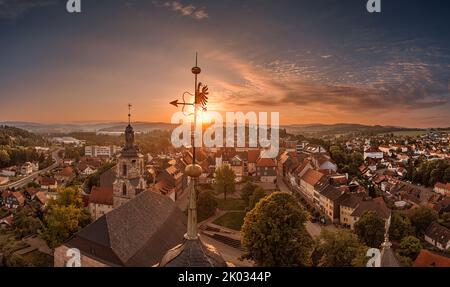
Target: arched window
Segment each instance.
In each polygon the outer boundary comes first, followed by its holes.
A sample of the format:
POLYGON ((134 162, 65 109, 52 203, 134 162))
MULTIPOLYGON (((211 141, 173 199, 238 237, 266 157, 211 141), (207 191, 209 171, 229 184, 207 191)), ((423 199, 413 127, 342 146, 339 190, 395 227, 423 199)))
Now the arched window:
POLYGON ((125 197, 127 194, 127 187, 125 183, 123 183, 122 189, 122 193, 125 197))
POLYGON ((123 176, 127 176, 127 166, 125 163, 122 168, 122 174, 123 176))

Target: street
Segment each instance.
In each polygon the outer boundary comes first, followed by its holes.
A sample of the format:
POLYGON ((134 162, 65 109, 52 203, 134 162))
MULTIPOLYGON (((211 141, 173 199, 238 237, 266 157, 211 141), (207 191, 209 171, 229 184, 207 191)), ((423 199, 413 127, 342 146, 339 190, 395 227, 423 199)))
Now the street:
POLYGON ((60 163, 59 160, 58 153, 60 149, 56 150, 52 152, 52 157, 55 161, 55 163, 48 167, 42 170, 37 171, 32 174, 10 184, 5 185, 0 187, 0 191, 1 191, 12 188, 19 188, 25 186, 29 183, 36 179, 39 175, 44 174, 58 167, 60 163))

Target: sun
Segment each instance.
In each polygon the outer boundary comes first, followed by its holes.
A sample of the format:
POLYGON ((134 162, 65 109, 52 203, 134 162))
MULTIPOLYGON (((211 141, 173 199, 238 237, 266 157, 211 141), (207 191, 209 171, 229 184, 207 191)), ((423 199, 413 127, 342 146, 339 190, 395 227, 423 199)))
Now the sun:
POLYGON ((205 111, 200 111, 198 114, 198 119, 203 123, 210 123, 212 119, 211 114, 209 112, 205 111))

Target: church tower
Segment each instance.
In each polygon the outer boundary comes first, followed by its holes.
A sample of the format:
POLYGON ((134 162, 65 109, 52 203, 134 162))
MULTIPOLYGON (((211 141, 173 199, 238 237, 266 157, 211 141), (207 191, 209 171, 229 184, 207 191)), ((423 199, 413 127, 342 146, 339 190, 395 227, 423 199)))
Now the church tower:
POLYGON ((113 184, 113 208, 116 208, 133 198, 138 194, 146 189, 146 183, 143 177, 144 171, 144 158, 135 144, 134 139, 134 131, 131 125, 131 105, 129 105, 129 124, 125 130, 125 144, 118 159, 118 163, 116 169, 117 178, 113 184))

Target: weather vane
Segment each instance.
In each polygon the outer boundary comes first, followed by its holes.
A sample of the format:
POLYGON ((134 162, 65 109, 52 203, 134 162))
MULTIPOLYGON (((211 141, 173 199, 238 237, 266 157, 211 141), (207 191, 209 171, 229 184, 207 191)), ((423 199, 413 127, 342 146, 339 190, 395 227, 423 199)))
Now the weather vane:
MULTIPOLYGON (((197 111, 205 111, 207 110, 206 106, 208 101, 208 97, 207 97, 209 93, 207 85, 203 85, 200 81, 198 84, 198 76, 201 72, 201 68, 198 65, 198 56, 196 52, 196 60, 195 67, 192 68, 192 72, 195 76, 195 95, 189 92, 184 92, 182 97, 183 101, 181 103, 176 100, 169 103, 175 107, 182 106, 182 110, 185 115, 188 116, 194 115, 194 130, 197 122, 197 111), (194 111, 193 113, 186 113, 184 109, 188 106, 192 106, 194 111), (186 102, 185 96, 189 96, 193 97, 193 102, 186 102)), ((193 158, 193 165, 196 161, 195 142, 195 132, 192 136, 193 158)))

